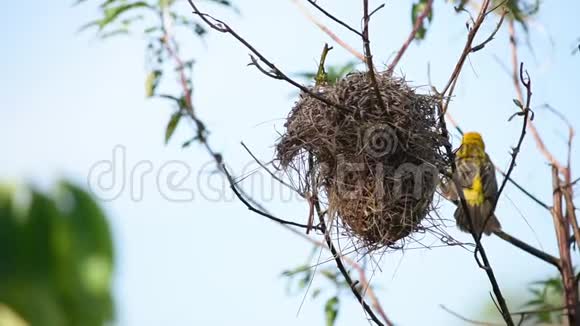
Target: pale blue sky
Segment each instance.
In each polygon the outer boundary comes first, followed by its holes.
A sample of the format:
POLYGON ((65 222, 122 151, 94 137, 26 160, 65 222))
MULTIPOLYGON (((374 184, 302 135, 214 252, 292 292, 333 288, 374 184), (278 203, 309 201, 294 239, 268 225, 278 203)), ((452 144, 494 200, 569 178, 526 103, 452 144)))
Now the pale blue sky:
MULTIPOLYGON (((126 190, 118 199, 103 203, 112 222, 118 258, 115 285, 119 325, 323 325, 322 301, 307 301, 296 317, 302 296, 286 296, 284 281, 278 276, 282 270, 303 263, 311 247, 298 237, 252 213, 235 200, 208 201, 201 196, 219 181, 206 170, 200 178, 196 172, 210 160, 198 145, 183 151, 178 141, 163 146, 163 131, 172 108, 165 102, 144 99, 144 41, 138 37, 120 38, 99 42, 90 33, 76 34, 78 27, 95 17, 94 4, 72 9, 68 2, 12 1, 0 14, 3 48, 0 57, 0 169, 2 178, 23 178, 45 186, 62 175, 85 184, 90 169, 97 161, 109 160, 116 145, 125 147, 128 167, 149 160, 156 174, 167 161, 186 161, 194 172, 187 182, 194 191, 194 201, 178 203, 166 200, 156 189, 155 174, 145 177, 143 199, 135 202, 126 190)), ((264 160, 272 158, 274 141, 293 102, 294 89, 285 83, 268 79, 249 66, 247 51, 228 36, 212 33, 205 44, 193 40, 184 51, 197 59, 195 71, 195 103, 200 116, 211 130, 212 144, 223 152, 237 174, 249 159, 238 143, 242 139, 264 160)), ((490 288, 485 273, 476 266, 471 253, 456 247, 414 250, 383 256, 380 273, 373 278, 385 310, 398 325, 461 325, 461 321, 439 308, 439 303, 468 316, 477 316, 479 308, 488 301, 490 288)), ((507 124, 507 119, 514 111, 512 82, 493 56, 509 66, 506 28, 502 29, 493 42, 469 58, 450 109, 463 128, 481 131, 486 138, 488 151, 499 165, 506 166, 521 125, 518 120, 507 124)), ((547 102, 561 111, 575 124, 579 123, 580 56, 570 54, 574 41, 580 36, 579 3, 566 0, 557 4, 546 2, 539 19, 531 25, 535 57, 525 48, 520 52, 534 82, 533 108, 547 102)), ((286 72, 313 71, 323 43, 331 41, 299 13, 289 0, 239 2, 242 16, 216 11, 286 72)), ((433 82, 441 87, 449 75, 464 43, 466 15, 455 15, 450 4, 436 0, 435 19, 425 42, 412 45, 398 68, 414 86, 427 85, 427 65, 430 61, 433 82)), ((497 212, 506 231, 556 254, 551 217, 508 185, 497 212), (525 215, 537 238, 521 216, 525 215)), ((529 282, 556 271, 496 238, 486 238, 484 243, 505 294, 515 293, 529 282)), ((410 30, 410 4, 391 2, 373 18, 371 29, 375 60, 380 66, 388 62, 410 30)), ((549 169, 529 136, 525 142, 514 177, 549 203, 549 169)), ((537 107, 536 121, 548 145, 561 159, 565 153, 565 127, 549 113, 537 107)), ((279 215, 306 220, 307 206, 302 202, 284 203, 272 199, 265 205, 279 215)), ((364 325, 363 314, 354 300, 345 301, 337 325, 364 325)), ((318 1, 355 26, 359 26, 360 6, 318 1)), ((351 57, 336 45, 329 58, 330 63, 343 63, 351 57)), ((359 39, 330 24, 346 41, 360 49, 359 39)), ((448 233, 468 242, 470 237, 449 226, 448 233)), ((181 126, 174 139, 186 139, 190 130, 181 126)), ((492 19, 483 27, 482 37, 491 31, 496 23, 492 19)), ((441 213, 449 217, 453 209, 443 203, 441 213)), ((580 159, 577 151, 572 162, 580 159)))

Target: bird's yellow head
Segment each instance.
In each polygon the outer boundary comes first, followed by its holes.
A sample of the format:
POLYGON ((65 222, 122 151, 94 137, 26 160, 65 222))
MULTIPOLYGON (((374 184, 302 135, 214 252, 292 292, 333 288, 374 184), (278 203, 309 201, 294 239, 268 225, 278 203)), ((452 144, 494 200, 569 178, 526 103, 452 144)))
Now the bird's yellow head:
POLYGON ((467 144, 471 145, 476 146, 484 150, 485 149, 485 145, 483 141, 482 137, 479 133, 475 132, 468 132, 466 133, 465 133, 462 139, 462 145, 467 145, 467 144))
POLYGON ((485 145, 483 141, 482 137, 479 133, 475 132, 468 132, 463 135, 461 146, 455 155, 459 158, 472 157, 485 157, 485 145))

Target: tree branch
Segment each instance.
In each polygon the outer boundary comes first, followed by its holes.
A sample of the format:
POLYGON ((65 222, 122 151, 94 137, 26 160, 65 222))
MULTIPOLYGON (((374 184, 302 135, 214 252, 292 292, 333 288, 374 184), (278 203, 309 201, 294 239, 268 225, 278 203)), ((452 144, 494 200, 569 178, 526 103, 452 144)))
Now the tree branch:
POLYGON ((557 258, 533 247, 522 241, 508 234, 503 231, 499 230, 499 231, 494 232, 495 235, 509 243, 530 254, 554 266, 559 270, 561 269, 560 260, 557 258))
MULTIPOLYGON (((328 105, 336 108, 340 110, 348 111, 350 110, 341 104, 332 101, 321 95, 311 91, 311 90, 290 78, 279 69, 247 41, 236 32, 228 25, 224 22, 209 15, 199 11, 193 0, 187 0, 193 10, 193 13, 197 15, 209 26, 213 29, 219 32, 229 34, 231 35, 249 50, 264 64, 271 70, 272 76, 270 73, 266 75, 271 77, 274 75, 276 79, 283 80, 287 82, 312 97, 328 105)), ((255 60, 252 64, 256 64, 255 60)))
POLYGON ((528 122, 532 120, 529 116, 530 108, 530 103, 532 94, 531 87, 531 80, 527 72, 526 73, 527 78, 524 78, 523 61, 520 65, 520 80, 526 89, 526 103, 522 108, 523 112, 516 113, 519 115, 523 115, 523 122, 521 131, 520 136, 518 142, 516 146, 513 150, 511 155, 512 157, 509 167, 498 191, 493 205, 491 210, 489 216, 487 216, 482 229, 483 230, 493 215, 499 201, 501 195, 514 168, 516 164, 516 159, 519 152, 524 139, 526 133, 526 129, 528 122))
POLYGON ((519 190, 525 195, 531 199, 539 205, 545 209, 549 211, 551 209, 548 205, 532 194, 517 182, 510 176, 506 178, 506 173, 501 170, 498 166, 496 166, 496 170, 505 178, 519 190))
POLYGON ((569 224, 565 218, 562 211, 562 189, 559 177, 559 172, 557 167, 552 164, 552 174, 553 202, 552 213, 562 268, 560 271, 564 287, 565 303, 567 307, 575 307, 575 309, 569 309, 567 313, 569 325, 576 325, 577 315, 577 307, 578 301, 577 284, 575 279, 573 267, 570 254, 570 247, 568 243, 569 233, 569 224))
MULTIPOLYGON (((326 26, 320 22, 312 15, 300 4, 298 0, 292 0, 293 2, 298 8, 304 16, 318 27, 324 32, 332 39, 338 44, 360 60, 365 62, 365 56, 359 52, 349 45, 343 40, 341 39, 326 26)), ((362 34, 355 30, 356 34, 362 36, 362 34)), ((309 2, 318 7, 320 7, 311 1, 309 2)), ((319 10, 323 10, 321 7, 319 10)))
POLYGON ((500 324, 488 323, 467 318, 452 310, 448 308, 444 305, 440 305, 441 308, 447 312, 465 322, 473 325, 490 326, 503 326, 500 324))
POLYGON ((341 25, 352 32, 360 36, 361 37, 363 37, 362 33, 353 28, 347 24, 342 20, 338 19, 338 18, 331 14, 319 5, 317 4, 315 0, 308 0, 309 3, 329 18, 341 25))
POLYGON ((456 83, 467 57, 472 51, 472 44, 476 35, 484 20, 486 16, 486 12, 490 2, 490 0, 484 0, 482 4, 477 17, 469 31, 467 39, 464 48, 452 73, 446 85, 441 93, 442 100, 442 109, 444 114, 446 112, 453 92, 454 86, 456 83))
POLYGON ((375 93, 376 98, 382 110, 386 112, 386 107, 382 97, 380 91, 376 77, 370 45, 369 34, 369 24, 370 20, 369 7, 368 0, 363 0, 363 30, 362 37, 366 62, 368 71, 368 74, 375 93))
MULTIPOLYGON (((481 243, 480 235, 476 232, 473 226, 473 222, 469 212, 468 206, 463 191, 457 191, 462 209, 467 218, 472 236, 476 245, 475 258, 481 268, 485 270, 491 284, 500 309, 499 310, 503 318, 508 326, 514 326, 514 324, 505 300, 502 294, 498 283, 483 246, 481 243), (479 251, 483 263, 480 263, 477 257, 479 251)), ((454 177, 453 181, 457 190, 462 188, 458 180, 454 177)), ((453 175, 455 175, 455 166, 453 163, 453 175)))
MULTIPOLYGON (((511 18, 510 18, 508 28, 511 51, 512 73, 512 79, 514 86, 516 90, 518 100, 523 104, 523 94, 521 89, 519 85, 518 72, 518 58, 517 45, 514 22, 511 18)), ((535 141, 536 146, 542 155, 553 165, 557 167, 559 172, 564 173, 565 169, 562 165, 553 155, 547 148, 533 122, 529 122, 529 129, 535 141)))
MULTIPOLYGON (((247 201, 242 194, 241 194, 232 177, 223 164, 222 168, 228 180, 230 187, 236 196, 249 210, 254 212, 269 219, 281 224, 293 226, 306 229, 310 227, 307 225, 298 223, 278 218, 262 210, 257 208, 247 201)), ((320 227, 312 226, 312 228, 323 231, 320 227)))
MULTIPOLYGON (((329 248, 339 270, 354 295, 365 311, 376 325, 380 326, 384 325, 378 318, 373 311, 369 305, 365 302, 364 298, 357 288, 357 282, 353 281, 345 267, 342 261, 341 256, 336 249, 333 243, 328 230, 325 223, 323 215, 321 211, 319 202, 316 197, 314 202, 319 218, 320 223, 320 227, 324 235, 326 243, 329 248)), ((389 326, 393 326, 393 323, 388 319, 384 322, 389 326)))
POLYGON ((425 18, 429 15, 432 9, 433 0, 428 0, 425 7, 421 13, 416 19, 412 30, 406 40, 401 47, 396 56, 388 67, 387 72, 391 74, 413 40, 415 39, 416 35, 421 27, 425 18))
POLYGON ((492 41, 499 30, 503 22, 506 15, 507 15, 508 11, 504 9, 500 17, 500 19, 494 30, 488 38, 483 42, 478 45, 471 48, 471 53, 476 52, 484 48, 488 43, 492 41))

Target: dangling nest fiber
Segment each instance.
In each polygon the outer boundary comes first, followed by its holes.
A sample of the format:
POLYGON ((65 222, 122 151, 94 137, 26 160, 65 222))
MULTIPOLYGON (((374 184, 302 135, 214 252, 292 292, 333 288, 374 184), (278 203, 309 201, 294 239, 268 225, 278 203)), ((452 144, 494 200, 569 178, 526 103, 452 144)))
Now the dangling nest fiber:
POLYGON ((277 144, 277 159, 283 169, 296 171, 302 192, 314 192, 327 201, 329 218, 336 218, 351 238, 357 240, 370 251, 385 247, 397 247, 401 245, 398 241, 421 228, 421 222, 433 208, 432 201, 439 177, 439 172, 447 166, 448 160, 442 149, 447 140, 441 136, 437 114, 437 99, 432 96, 416 94, 403 80, 384 73, 375 74, 382 99, 380 103, 367 73, 354 72, 339 80, 336 85, 317 86, 309 89, 341 105, 343 109, 328 105, 306 93, 301 94, 285 123, 286 131, 277 144))

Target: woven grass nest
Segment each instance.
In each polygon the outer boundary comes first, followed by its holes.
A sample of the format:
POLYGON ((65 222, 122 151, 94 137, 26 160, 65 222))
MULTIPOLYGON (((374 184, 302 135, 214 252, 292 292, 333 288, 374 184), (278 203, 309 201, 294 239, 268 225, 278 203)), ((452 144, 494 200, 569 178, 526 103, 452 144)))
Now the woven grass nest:
POLYGON ((321 202, 326 201, 330 219, 339 223, 350 238, 356 240, 370 251, 386 247, 394 248, 402 245, 402 240, 414 232, 422 229, 421 223, 433 209, 433 198, 439 178, 437 174, 449 164, 442 147, 448 140, 441 136, 437 114, 437 99, 433 96, 417 94, 404 80, 385 73, 376 73, 376 79, 382 100, 381 104, 367 72, 354 72, 339 80, 335 85, 315 86, 309 90, 341 105, 343 109, 328 105, 305 92, 301 93, 285 123, 286 130, 276 145, 276 156, 281 168, 298 176, 300 190, 304 192, 317 192, 321 202))

